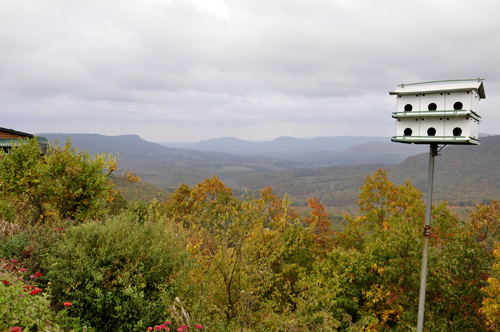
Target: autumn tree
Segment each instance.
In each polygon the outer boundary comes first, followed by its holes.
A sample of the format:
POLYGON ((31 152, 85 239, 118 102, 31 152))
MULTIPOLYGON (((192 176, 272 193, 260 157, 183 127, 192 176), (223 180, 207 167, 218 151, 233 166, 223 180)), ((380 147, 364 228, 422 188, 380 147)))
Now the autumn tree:
POLYGON ((308 206, 311 210, 310 212, 310 216, 304 219, 304 223, 305 223, 313 227, 314 234, 314 238, 317 243, 323 251, 327 251, 331 248, 332 242, 333 231, 331 229, 331 222, 328 217, 328 213, 325 208, 317 198, 311 199, 307 198, 308 206))
POLYGON ((489 274, 485 274, 484 277, 487 281, 487 285, 484 289, 485 295, 482 305, 482 311, 486 316, 489 326, 497 330, 500 326, 500 244, 499 240, 500 232, 500 205, 498 201, 492 201, 490 205, 479 204, 471 214, 472 224, 479 234, 479 237, 488 244, 488 248, 493 253, 495 261, 489 274))
POLYGON ((80 219, 93 218, 99 216, 105 203, 112 198, 112 185, 107 176, 116 169, 117 161, 111 154, 107 156, 103 153, 92 158, 89 153, 72 147, 69 137, 65 145, 61 146, 56 142, 54 146, 50 147, 47 154, 42 154, 36 139, 27 139, 23 143, 14 146, 8 155, 0 150, 0 186, 2 198, 27 202, 33 212, 33 223, 52 216, 63 218, 80 219))
POLYGON ((186 301, 191 301, 193 306, 201 307, 205 298, 211 298, 210 305, 206 304, 205 309, 214 316, 224 320, 224 328, 235 328, 239 326, 242 330, 261 323, 267 313, 266 322, 272 324, 274 318, 293 307, 293 285, 297 282, 299 269, 305 262, 304 257, 314 242, 312 234, 307 235, 288 199, 273 194, 271 188, 266 188, 257 195, 249 194, 239 198, 234 197, 230 188, 227 187, 215 176, 191 188, 182 184, 164 205, 164 214, 171 222, 182 225, 189 234, 189 252, 196 257, 201 267, 192 273, 193 289, 186 297, 186 301))
MULTIPOLYGON (((385 171, 380 170, 367 178, 361 188, 358 202, 359 215, 355 217, 346 216, 346 225, 344 230, 335 234, 334 239, 335 246, 326 258, 317 262, 312 272, 304 275, 301 281, 304 291, 301 295, 299 310, 310 313, 308 320, 303 321, 309 328, 327 326, 341 330, 349 330, 363 325, 364 331, 406 331, 416 327, 422 248, 422 231, 425 220, 424 216, 425 206, 421 193, 407 181, 404 185, 396 185, 388 180, 385 171)), ((486 331, 484 316, 480 310, 483 293, 481 289, 485 286, 484 274, 491 259, 475 227, 469 223, 460 223, 457 217, 449 212, 446 201, 432 208, 433 217, 426 304, 426 331, 486 331)))

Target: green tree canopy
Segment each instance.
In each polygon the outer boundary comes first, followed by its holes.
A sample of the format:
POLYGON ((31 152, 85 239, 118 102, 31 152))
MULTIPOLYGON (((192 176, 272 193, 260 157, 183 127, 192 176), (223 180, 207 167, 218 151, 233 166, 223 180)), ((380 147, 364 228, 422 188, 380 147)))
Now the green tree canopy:
POLYGON ((36 139, 27 139, 21 144, 13 146, 9 154, 0 150, 0 194, 3 199, 9 199, 28 206, 32 212, 32 222, 37 222, 51 217, 62 218, 81 219, 94 218, 102 214, 102 208, 108 200, 112 200, 112 185, 107 176, 116 169, 117 162, 111 153, 108 157, 103 153, 92 158, 89 153, 72 147, 69 137, 63 147, 56 141, 55 145, 50 147, 47 154, 42 154, 36 139))

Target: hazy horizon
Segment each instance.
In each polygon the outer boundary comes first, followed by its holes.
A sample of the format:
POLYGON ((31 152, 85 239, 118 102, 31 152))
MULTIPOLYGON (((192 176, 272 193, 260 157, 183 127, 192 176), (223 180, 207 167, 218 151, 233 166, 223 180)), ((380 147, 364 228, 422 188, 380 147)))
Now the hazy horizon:
POLYGON ((25 0, 0 2, 0 111, 2 115, 0 126, 31 133, 50 132, 87 132, 107 135, 136 134, 149 141, 170 142, 195 142, 215 137, 237 137, 242 140, 267 141, 281 136, 304 137, 352 135, 391 136, 395 134, 395 123, 391 116, 396 108, 396 98, 389 95, 400 83, 483 77, 486 97, 480 104, 480 131, 497 132, 500 127, 500 113, 495 109, 500 100, 500 38, 499 1, 483 0, 478 2, 432 1, 407 2, 394 0, 323 0, 313 1, 287 0, 264 1, 222 0, 151 0, 141 1, 53 0, 49 2, 25 0))

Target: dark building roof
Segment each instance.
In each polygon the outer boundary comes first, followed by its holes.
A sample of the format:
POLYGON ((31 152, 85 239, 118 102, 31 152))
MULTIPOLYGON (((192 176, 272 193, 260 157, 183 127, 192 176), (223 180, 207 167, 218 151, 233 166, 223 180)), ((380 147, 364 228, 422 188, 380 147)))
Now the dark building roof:
MULTIPOLYGON (((0 127, 0 142, 0 147, 9 147, 13 144, 17 144, 21 143, 22 139, 27 138, 34 138, 35 136, 31 134, 6 128, 0 127), (1 135, 3 133, 5 135, 1 135)), ((37 137, 37 140, 42 150, 47 147, 49 142, 46 138, 42 137, 37 137)))

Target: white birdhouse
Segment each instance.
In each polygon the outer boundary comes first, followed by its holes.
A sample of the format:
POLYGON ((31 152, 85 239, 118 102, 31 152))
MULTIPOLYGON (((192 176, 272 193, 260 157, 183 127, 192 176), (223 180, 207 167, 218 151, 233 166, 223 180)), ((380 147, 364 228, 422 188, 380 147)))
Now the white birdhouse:
POLYGON ((392 116, 397 121, 396 134, 391 141, 404 143, 427 144, 431 143, 448 144, 479 144, 478 127, 480 121, 479 110, 479 100, 485 98, 484 87, 481 79, 476 80, 450 81, 443 81, 409 84, 403 84, 395 91, 389 94, 397 96, 397 107, 392 116))

